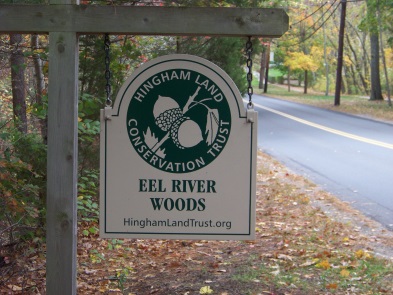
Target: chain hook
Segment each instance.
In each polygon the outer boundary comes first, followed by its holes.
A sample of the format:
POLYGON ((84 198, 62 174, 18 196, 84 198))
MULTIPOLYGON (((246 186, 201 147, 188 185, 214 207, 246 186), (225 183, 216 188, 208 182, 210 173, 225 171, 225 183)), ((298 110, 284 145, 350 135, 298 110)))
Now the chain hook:
POLYGON ((110 64, 110 47, 111 43, 110 40, 108 32, 107 34, 106 32, 104 40, 105 58, 105 76, 106 82, 105 89, 107 97, 106 98, 106 104, 107 108, 112 106, 111 93, 111 86, 110 81, 111 77, 110 64))
POLYGON ((246 48, 247 62, 246 64, 248 69, 247 78, 248 83, 248 87, 247 91, 249 98, 248 108, 253 108, 252 97, 253 93, 252 80, 253 79, 252 72, 252 67, 253 63, 252 58, 253 47, 251 39, 251 35, 250 37, 249 35, 248 40, 246 43, 246 48))

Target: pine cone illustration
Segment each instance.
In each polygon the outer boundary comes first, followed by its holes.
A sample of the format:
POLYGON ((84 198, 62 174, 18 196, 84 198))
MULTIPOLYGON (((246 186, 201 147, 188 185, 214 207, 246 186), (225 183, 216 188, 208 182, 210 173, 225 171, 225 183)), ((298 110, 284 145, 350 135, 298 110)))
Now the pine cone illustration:
POLYGON ((174 122, 183 117, 183 113, 176 101, 169 97, 158 96, 159 97, 154 106, 153 112, 155 119, 156 124, 161 130, 166 131, 170 130, 171 127, 174 122))

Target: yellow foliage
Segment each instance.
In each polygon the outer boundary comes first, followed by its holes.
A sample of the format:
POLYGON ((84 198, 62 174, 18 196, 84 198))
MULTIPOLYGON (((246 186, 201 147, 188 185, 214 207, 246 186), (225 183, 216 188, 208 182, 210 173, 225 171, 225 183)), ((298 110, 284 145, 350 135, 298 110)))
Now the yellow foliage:
POLYGON ((285 59, 284 64, 288 67, 293 70, 301 70, 316 71, 318 68, 318 63, 311 55, 307 55, 301 52, 292 52, 288 54, 288 55, 285 59))
POLYGON ((385 54, 387 66, 389 68, 393 68, 393 48, 388 48, 386 49, 385 50, 385 54))
POLYGON ((342 269, 340 273, 341 276, 346 278, 349 277, 350 273, 347 269, 342 269))
POLYGON ((355 252, 355 257, 359 259, 367 259, 372 258, 372 255, 369 253, 361 249, 355 252))
POLYGON ((352 62, 348 56, 346 55, 343 56, 343 61, 345 65, 349 66, 353 63, 352 62))
POLYGON ((331 266, 328 260, 326 260, 328 259, 324 260, 317 264, 316 265, 317 268, 321 268, 327 270, 331 268, 331 266))
POLYGON ((213 290, 209 287, 211 286, 205 286, 200 289, 200 294, 212 294, 213 292, 213 290))
POLYGON ((316 46, 313 46, 312 45, 311 50, 310 54, 315 61, 322 61, 324 57, 324 55, 323 48, 321 47, 316 46))
POLYGON ((365 252, 361 249, 355 252, 356 259, 357 258, 359 259, 363 257, 364 253, 365 252))

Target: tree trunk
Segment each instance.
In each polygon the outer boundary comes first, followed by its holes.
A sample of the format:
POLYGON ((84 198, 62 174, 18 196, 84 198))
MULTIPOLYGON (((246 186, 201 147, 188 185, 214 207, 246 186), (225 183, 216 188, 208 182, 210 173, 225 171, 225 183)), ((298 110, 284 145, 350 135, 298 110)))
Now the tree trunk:
POLYGON ((291 88, 290 83, 290 78, 291 72, 289 66, 288 68, 288 78, 287 76, 288 80, 287 78, 288 84, 288 92, 292 91, 291 90, 290 86, 291 88))
POLYGON ((308 72, 309 71, 305 70, 304 75, 304 94, 307 94, 308 82, 308 72))
POLYGON ((354 70, 353 69, 354 81, 355 85, 360 89, 361 88, 358 84, 356 77, 356 73, 358 75, 361 82, 361 87, 362 85, 363 92, 368 94, 368 90, 367 83, 362 73, 362 63, 359 59, 357 55, 356 51, 351 42, 351 40, 349 36, 349 34, 346 34, 347 45, 351 51, 354 58, 354 60, 351 59, 351 61, 355 66, 356 71, 354 70))
POLYGON ((322 9, 322 16, 321 14, 322 22, 323 35, 324 53, 324 62, 326 79, 326 83, 325 96, 328 96, 329 94, 329 66, 327 58, 326 38, 325 22, 324 17, 325 12, 322 9))
POLYGON ((384 50, 383 42, 382 29, 381 18, 382 16, 381 15, 379 5, 378 7, 378 20, 379 34, 380 42, 381 54, 383 65, 385 77, 387 94, 388 101, 388 105, 391 107, 392 106, 390 89, 388 72, 387 67, 384 50))
MULTIPOLYGON (((36 34, 31 35, 31 45, 33 52, 33 59, 35 74, 36 89, 35 94, 35 100, 38 105, 43 105, 43 96, 45 88, 44 76, 43 71, 43 63, 40 55, 36 52, 39 48, 39 42, 37 33, 36 34)), ((47 116, 44 118, 39 118, 39 122, 41 131, 41 136, 45 145, 47 142, 47 116)))
POLYGON ((263 89, 264 83, 265 74, 266 68, 266 52, 267 50, 264 45, 263 50, 261 56, 260 71, 259 88, 259 89, 263 89))
POLYGON ((383 100, 380 78, 379 65, 379 41, 378 34, 371 32, 370 34, 371 56, 371 89, 370 100, 383 100))
POLYGON ((179 54, 181 53, 181 38, 180 36, 176 36, 176 53, 179 54))
POLYGON ((87 85, 87 70, 88 64, 86 61, 88 54, 89 43, 88 40, 90 35, 86 35, 80 37, 81 48, 82 50, 80 57, 79 71, 80 71, 80 93, 81 97, 86 91, 87 85))
POLYGON ((377 10, 374 2, 370 0, 366 0, 367 10, 367 17, 370 21, 369 35, 370 37, 370 50, 371 54, 370 69, 371 83, 370 100, 383 100, 382 92, 381 87, 379 67, 379 41, 377 20, 378 16, 377 15, 377 10))
POLYGON ((346 68, 345 66, 343 69, 344 76, 343 74, 341 78, 342 79, 341 82, 342 80, 341 94, 347 94, 349 92, 348 87, 349 89, 348 84, 347 78, 346 71, 347 73, 346 68))
POLYGON ((266 49, 266 69, 265 78, 264 89, 264 93, 267 93, 268 85, 269 72, 270 62, 270 44, 269 44, 266 49))
POLYGON ((370 83, 369 70, 370 62, 366 44, 367 37, 367 33, 363 32, 359 32, 358 27, 352 24, 350 20, 346 19, 346 22, 352 29, 350 34, 347 34, 347 43, 350 49, 353 54, 356 61, 356 69, 358 74, 361 81, 361 85, 365 94, 370 95, 369 87, 370 89, 370 83), (359 44, 361 48, 360 48, 357 55, 355 50, 356 46, 352 46, 352 43, 359 44), (355 42, 351 42, 350 37, 356 38, 355 42))
POLYGON ((359 93, 361 89, 359 85, 358 80, 356 78, 356 73, 357 71, 353 65, 352 63, 351 65, 347 67, 349 72, 351 73, 352 83, 353 83, 353 87, 350 87, 349 92, 349 94, 357 94, 359 93))
POLYGON ((26 134, 27 132, 27 126, 26 103, 26 92, 24 74, 25 64, 25 60, 20 44, 23 39, 21 34, 10 34, 10 44, 12 49, 11 54, 10 60, 11 68, 11 78, 13 101, 13 114, 15 125, 19 131, 26 134))
POLYGON ((364 73, 365 81, 367 82, 366 87, 367 91, 365 92, 369 95, 371 90, 369 89, 371 88, 370 83, 370 79, 369 66, 371 62, 370 63, 370 58, 369 54, 367 50, 366 42, 367 38, 367 34, 365 32, 362 37, 361 42, 363 50, 363 57, 362 57, 364 73))

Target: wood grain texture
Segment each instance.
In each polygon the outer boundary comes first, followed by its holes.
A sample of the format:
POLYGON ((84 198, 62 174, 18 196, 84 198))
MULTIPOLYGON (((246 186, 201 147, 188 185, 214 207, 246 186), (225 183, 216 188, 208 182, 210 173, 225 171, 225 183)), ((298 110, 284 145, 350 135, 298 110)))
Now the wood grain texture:
POLYGON ((100 33, 123 34, 153 35, 222 36, 248 36, 281 37, 288 29, 288 17, 283 9, 243 8, 220 8, 198 7, 143 7, 109 6, 59 5, 2 5, 0 9, 0 32, 38 33, 59 32, 76 32, 80 34, 93 34, 100 33))
POLYGON ((78 117, 78 39, 75 33, 63 32, 54 32, 49 34, 50 49, 49 76, 48 127, 47 204, 47 294, 57 295, 62 294, 76 294, 76 272, 77 258, 76 254, 77 236, 77 145, 78 133, 77 129, 78 117))

